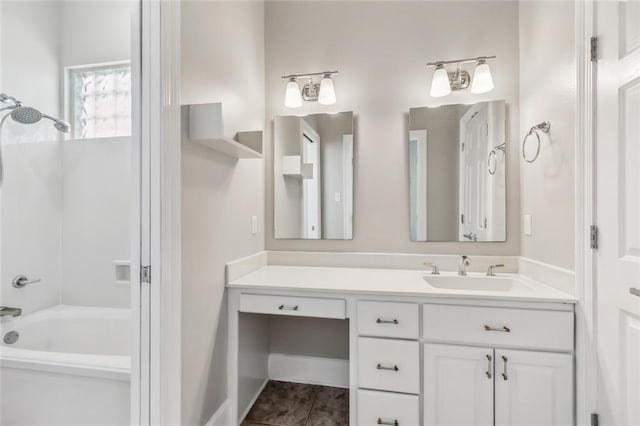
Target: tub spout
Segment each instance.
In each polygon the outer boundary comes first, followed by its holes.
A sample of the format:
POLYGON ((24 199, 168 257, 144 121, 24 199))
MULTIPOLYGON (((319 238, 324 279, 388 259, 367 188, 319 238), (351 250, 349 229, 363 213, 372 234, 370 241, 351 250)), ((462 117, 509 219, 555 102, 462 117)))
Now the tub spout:
POLYGON ((19 316, 23 313, 21 308, 17 308, 2 306, 0 306, 0 317, 8 316, 15 317, 19 316))

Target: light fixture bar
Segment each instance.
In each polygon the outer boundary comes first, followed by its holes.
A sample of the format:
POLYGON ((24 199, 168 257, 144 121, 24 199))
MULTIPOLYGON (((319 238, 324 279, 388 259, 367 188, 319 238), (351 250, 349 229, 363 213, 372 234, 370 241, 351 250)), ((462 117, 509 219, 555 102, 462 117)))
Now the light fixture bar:
POLYGON ((496 56, 478 56, 480 57, 462 59, 456 60, 440 61, 427 63, 426 66, 434 66, 452 64, 458 64, 471 63, 481 61, 491 60, 496 58, 496 56))
POLYGON ((333 75, 338 74, 338 71, 323 71, 325 72, 321 72, 302 74, 294 74, 282 76, 282 79, 301 78, 310 78, 314 76, 322 76, 329 75, 329 76, 333 75))

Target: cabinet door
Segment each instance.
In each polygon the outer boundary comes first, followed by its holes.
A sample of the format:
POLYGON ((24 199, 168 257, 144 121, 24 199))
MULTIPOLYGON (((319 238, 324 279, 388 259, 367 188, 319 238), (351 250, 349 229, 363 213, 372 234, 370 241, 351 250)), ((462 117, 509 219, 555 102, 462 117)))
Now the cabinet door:
POLYGON ((547 426, 573 425, 573 357, 569 354, 565 354, 511 350, 495 350, 495 394, 496 426, 541 425, 547 426))
POLYGON ((424 425, 482 425, 493 426, 493 401, 494 349, 486 348, 433 344, 424 344, 424 425))

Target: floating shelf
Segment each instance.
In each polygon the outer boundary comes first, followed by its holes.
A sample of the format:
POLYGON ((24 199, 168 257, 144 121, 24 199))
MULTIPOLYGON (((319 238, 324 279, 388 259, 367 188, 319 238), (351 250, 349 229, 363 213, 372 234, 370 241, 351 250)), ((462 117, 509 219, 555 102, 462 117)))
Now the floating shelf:
POLYGON ((234 138, 224 136, 223 130, 222 109, 222 103, 212 103, 208 104, 201 104, 189 105, 189 139, 194 142, 228 155, 238 158, 262 158, 262 131, 249 131, 237 132, 234 138))
POLYGON ((298 178, 305 179, 313 179, 313 164, 309 163, 303 163, 300 155, 291 155, 289 156, 283 156, 282 167, 282 172, 283 176, 288 177, 298 178))

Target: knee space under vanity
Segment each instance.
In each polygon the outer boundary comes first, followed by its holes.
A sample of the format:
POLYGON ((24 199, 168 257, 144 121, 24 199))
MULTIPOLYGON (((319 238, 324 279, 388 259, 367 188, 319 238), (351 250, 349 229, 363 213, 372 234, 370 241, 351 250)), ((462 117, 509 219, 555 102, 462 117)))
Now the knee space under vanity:
POLYGON ((238 407, 239 419, 244 425, 263 424, 285 425, 294 424, 349 424, 349 319, 301 317, 286 315, 238 312, 238 407))

